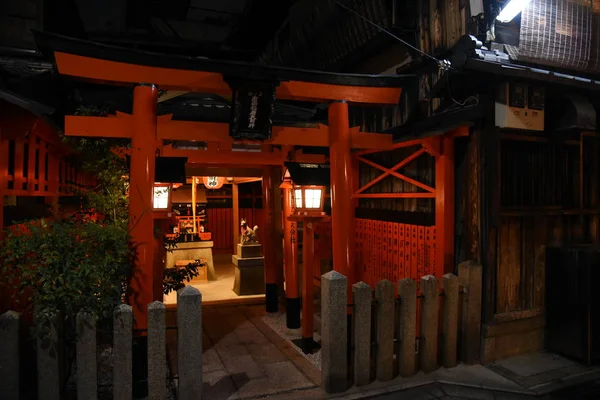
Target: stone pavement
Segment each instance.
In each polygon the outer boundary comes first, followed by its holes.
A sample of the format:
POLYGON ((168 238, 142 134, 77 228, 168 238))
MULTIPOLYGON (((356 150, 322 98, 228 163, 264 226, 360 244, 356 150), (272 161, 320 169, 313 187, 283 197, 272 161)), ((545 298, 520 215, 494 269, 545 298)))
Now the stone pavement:
MULTIPOLYGON (((586 367, 556 355, 543 353, 515 357, 488 365, 460 365, 451 369, 441 368, 430 374, 420 373, 410 378, 397 378, 387 382, 374 382, 361 387, 351 387, 347 392, 336 395, 327 395, 320 387, 320 371, 301 354, 297 348, 282 338, 262 321, 265 314, 264 305, 238 305, 234 306, 203 306, 203 370, 205 398, 213 400, 228 399, 266 398, 272 400, 360 399, 367 398, 390 400, 400 398, 404 400, 421 399, 460 400, 464 399, 501 400, 524 400, 540 398, 546 400, 589 399, 600 399, 600 367, 586 367)), ((176 378, 177 331, 172 329, 167 332, 169 361, 172 374, 176 378)), ((175 326, 176 310, 171 309, 168 313, 167 326, 175 326)))
MULTIPOLYGON (((204 397, 212 400, 253 398, 301 391, 318 388, 320 381, 320 372, 283 339, 262 322, 262 318, 265 314, 263 305, 243 305, 225 307, 207 306, 203 307, 203 344, 204 350, 203 363, 204 397)), ((177 334, 175 329, 168 331, 167 336, 170 368, 173 376, 177 377, 176 353, 177 355, 177 334)), ((168 325, 174 326, 176 310, 170 310, 168 317, 168 325)))

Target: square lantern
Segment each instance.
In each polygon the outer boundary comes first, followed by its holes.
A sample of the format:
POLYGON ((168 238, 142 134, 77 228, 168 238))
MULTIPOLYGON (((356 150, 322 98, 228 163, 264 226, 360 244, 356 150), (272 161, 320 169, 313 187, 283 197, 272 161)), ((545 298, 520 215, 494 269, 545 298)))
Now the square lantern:
POLYGON ((294 189, 293 198, 295 210, 297 215, 322 215, 324 206, 324 186, 302 186, 294 185, 294 189))
POLYGON ((159 211, 169 211, 171 207, 171 184, 166 184, 154 183, 153 202, 153 209, 159 211))

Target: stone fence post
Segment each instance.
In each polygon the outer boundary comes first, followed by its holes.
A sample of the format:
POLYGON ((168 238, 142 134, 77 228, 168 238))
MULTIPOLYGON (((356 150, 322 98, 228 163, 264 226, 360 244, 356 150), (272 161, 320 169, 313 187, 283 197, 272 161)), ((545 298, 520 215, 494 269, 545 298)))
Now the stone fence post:
POLYGON ((420 323, 421 328, 420 333, 420 343, 419 350, 421 370, 426 373, 432 372, 436 370, 438 366, 437 362, 438 356, 438 314, 439 310, 438 305, 438 283, 436 278, 432 275, 422 276, 420 285, 422 298, 421 308, 420 323))
POLYGON ((19 400, 19 374, 20 370, 19 355, 19 339, 21 319, 21 314, 13 311, 8 311, 0 316, 0 393, 3 399, 10 400, 19 400))
POLYGON ((399 321, 399 348, 398 365, 399 375, 404 377, 413 376, 416 372, 416 334, 417 300, 417 285, 415 281, 409 278, 405 278, 398 282, 398 293, 400 302, 399 321))
POLYGON ((179 376, 178 399, 183 400, 198 400, 202 398, 203 381, 202 372, 202 313, 201 309, 202 301, 202 296, 199 290, 191 286, 178 290, 177 299, 178 352, 178 366, 179 376))
POLYGON ((37 362, 38 384, 38 400, 60 400, 60 372, 59 355, 58 316, 49 320, 49 331, 43 339, 37 338, 37 362))
POLYGON ((133 395, 132 388, 132 335, 133 317, 132 306, 123 304, 116 308, 113 315, 113 400, 131 400, 133 395))
POLYGON ((480 358, 481 336, 482 286, 482 266, 474 261, 465 261, 459 265, 459 280, 464 292, 463 297, 461 331, 461 358, 464 363, 469 364, 474 364, 478 362, 480 358))
POLYGON ((96 343, 96 318, 92 315, 81 312, 76 317, 77 336, 76 349, 76 360, 77 396, 79 400, 93 400, 97 399, 97 382, 96 343))
POLYGON ((393 379, 394 369, 394 332, 395 292, 394 284, 388 280, 382 280, 376 283, 377 315, 377 336, 376 379, 380 381, 387 381, 393 379))
POLYGON ((321 308, 322 312, 321 341, 321 352, 322 356, 321 371, 321 385, 327 393, 334 393, 346 391, 348 387, 347 336, 347 278, 335 270, 321 276, 321 308))
POLYGON ((458 326, 459 294, 459 281, 458 277, 449 273, 442 276, 442 282, 444 293, 442 313, 442 332, 443 336, 442 343, 442 365, 446 368, 451 368, 457 365, 458 326))
POLYGON ((352 286, 354 308, 353 321, 354 362, 354 382, 356 386, 360 386, 368 384, 370 380, 371 352, 371 329, 372 307, 372 294, 371 287, 366 283, 361 281, 352 286))
POLYGON ((164 303, 155 301, 148 305, 148 365, 148 400, 163 400, 167 398, 167 391, 166 387, 167 379, 166 354, 166 309, 164 303))

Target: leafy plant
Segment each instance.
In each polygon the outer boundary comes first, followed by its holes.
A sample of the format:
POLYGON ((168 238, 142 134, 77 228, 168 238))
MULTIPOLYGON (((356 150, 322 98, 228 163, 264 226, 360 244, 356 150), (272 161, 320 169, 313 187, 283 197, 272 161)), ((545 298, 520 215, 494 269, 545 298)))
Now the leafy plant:
POLYGON ((163 291, 165 295, 169 294, 172 291, 177 291, 185 286, 184 282, 187 281, 188 282, 199 275, 198 268, 202 266, 206 267, 206 264, 199 262, 195 262, 189 264, 184 267, 180 268, 175 267, 171 268, 165 268, 164 272, 163 287, 163 291))

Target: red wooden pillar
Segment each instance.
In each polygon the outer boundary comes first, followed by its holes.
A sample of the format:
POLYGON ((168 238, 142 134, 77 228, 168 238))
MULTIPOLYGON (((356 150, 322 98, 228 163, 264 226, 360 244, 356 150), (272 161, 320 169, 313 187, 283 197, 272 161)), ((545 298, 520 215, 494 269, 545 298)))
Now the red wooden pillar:
POLYGON ((130 221, 129 228, 133 241, 137 247, 137 257, 129 284, 128 303, 132 306, 135 320, 134 329, 139 330, 147 329, 147 307, 153 300, 154 238, 153 203, 153 192, 155 168, 156 144, 156 132, 157 124, 156 109, 158 89, 153 85, 140 85, 134 89, 133 112, 133 128, 131 146, 129 208, 130 221))
POLYGON ((263 243, 263 249, 265 273, 265 289, 266 311, 270 313, 278 312, 278 298, 277 275, 275 260, 275 242, 273 232, 273 175, 270 167, 263 167, 262 186, 262 190, 263 224, 264 228, 263 243))
POLYGON ((9 171, 8 167, 9 157, 9 146, 8 139, 3 137, 1 126, 0 129, 0 240, 2 239, 4 230, 4 196, 6 195, 8 187, 8 175, 9 171))
POLYGON ((306 353, 310 353, 314 346, 313 334, 314 326, 314 267, 314 223, 307 219, 303 220, 303 264, 302 279, 303 283, 302 288, 302 299, 304 299, 302 306, 302 350, 306 353))
POLYGON ((435 274, 438 279, 445 273, 454 273, 454 215, 455 211, 454 206, 454 138, 450 136, 444 136, 440 138, 440 152, 435 161, 435 165, 436 169, 435 174, 436 179, 435 188, 436 197, 435 202, 436 232, 437 243, 436 250, 436 263, 435 274))
POLYGON ((351 296, 351 285, 356 282, 354 267, 354 255, 355 229, 354 206, 352 198, 353 176, 352 168, 351 143, 348 109, 348 104, 344 101, 332 102, 329 108, 330 158, 332 226, 332 245, 333 269, 347 277, 348 281, 348 295, 351 296))
POLYGON ((288 217, 292 216, 294 212, 293 198, 293 190, 290 184, 290 188, 283 188, 283 206, 284 228, 283 237, 284 235, 284 260, 285 282, 286 310, 286 324, 287 328, 292 329, 300 328, 300 315, 301 303, 299 290, 298 263, 297 225, 297 221, 291 221, 288 217))

